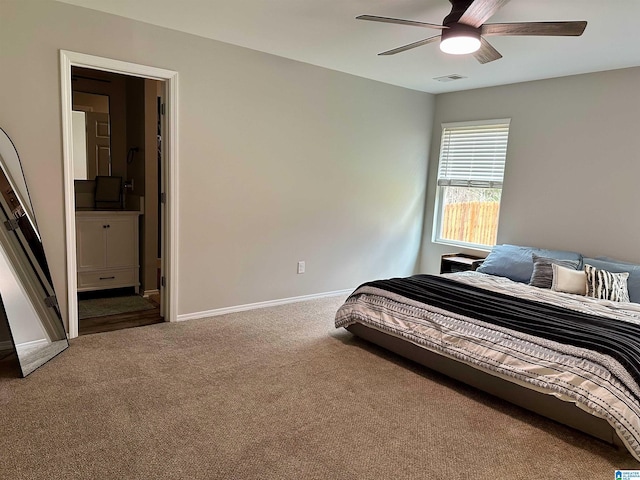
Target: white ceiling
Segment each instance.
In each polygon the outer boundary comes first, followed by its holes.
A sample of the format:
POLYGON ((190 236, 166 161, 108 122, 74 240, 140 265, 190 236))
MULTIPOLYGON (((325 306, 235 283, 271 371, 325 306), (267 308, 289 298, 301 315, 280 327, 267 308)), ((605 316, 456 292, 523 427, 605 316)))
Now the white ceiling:
POLYGON ((377 53, 432 36, 435 31, 415 27, 355 20, 356 15, 365 14, 414 20, 440 24, 452 7, 446 0, 109 0, 59 0, 64 2, 110 13, 165 27, 186 32, 379 81, 425 92, 438 93, 635 66, 640 66, 640 0, 511 0, 490 19, 488 23, 537 21, 587 20, 586 32, 580 37, 490 37, 490 42, 504 57, 499 60, 481 66, 472 56, 452 56, 440 52, 437 43, 420 47, 392 56, 378 57, 377 53), (432 78, 457 73, 468 78, 446 83, 437 82, 432 78))

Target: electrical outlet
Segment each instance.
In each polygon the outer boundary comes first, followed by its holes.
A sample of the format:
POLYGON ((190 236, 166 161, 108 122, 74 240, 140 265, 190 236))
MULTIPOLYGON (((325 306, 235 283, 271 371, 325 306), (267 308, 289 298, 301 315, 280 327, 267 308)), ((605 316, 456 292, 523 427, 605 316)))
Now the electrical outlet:
POLYGON ((304 274, 305 272, 305 262, 303 261, 299 261, 297 265, 297 273, 300 274, 304 274))

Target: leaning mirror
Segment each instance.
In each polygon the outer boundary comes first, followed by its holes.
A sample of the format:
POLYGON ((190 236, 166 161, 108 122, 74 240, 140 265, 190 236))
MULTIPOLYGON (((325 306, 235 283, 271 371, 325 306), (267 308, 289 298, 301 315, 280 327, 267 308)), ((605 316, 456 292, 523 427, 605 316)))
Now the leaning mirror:
POLYGON ((4 130, 0 129, 0 223, 0 294, 6 315, 0 315, 8 324, 8 330, 0 328, 0 332, 6 332, 0 342, 4 349, 12 348, 17 355, 23 377, 27 375, 67 348, 68 342, 53 288, 50 274, 28 191, 17 150, 4 130))

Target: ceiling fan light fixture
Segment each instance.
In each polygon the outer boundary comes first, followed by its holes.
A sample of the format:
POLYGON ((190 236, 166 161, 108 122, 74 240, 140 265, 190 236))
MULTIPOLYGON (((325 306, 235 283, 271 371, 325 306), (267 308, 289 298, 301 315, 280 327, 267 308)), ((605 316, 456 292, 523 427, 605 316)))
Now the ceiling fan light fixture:
POLYGON ((448 39, 443 39, 440 44, 441 51, 445 53, 457 55, 473 53, 479 49, 481 44, 480 40, 474 37, 460 36, 458 37, 452 37, 448 39))
POLYGON ((481 32, 481 28, 475 28, 468 25, 456 23, 451 25, 448 29, 442 31, 441 37, 440 48, 442 52, 456 55, 467 54, 475 52, 480 48, 481 44, 480 36, 481 32))

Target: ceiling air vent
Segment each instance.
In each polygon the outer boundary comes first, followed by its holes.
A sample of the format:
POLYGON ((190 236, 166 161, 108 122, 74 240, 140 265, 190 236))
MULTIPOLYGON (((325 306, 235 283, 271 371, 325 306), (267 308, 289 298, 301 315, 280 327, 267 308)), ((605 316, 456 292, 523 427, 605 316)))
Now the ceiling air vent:
POLYGON ((442 82, 448 82, 463 79, 468 77, 466 77, 456 74, 452 74, 450 75, 439 77, 435 77, 434 80, 442 82))

